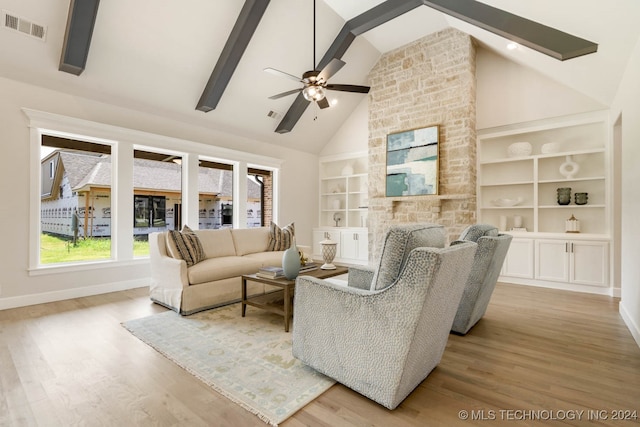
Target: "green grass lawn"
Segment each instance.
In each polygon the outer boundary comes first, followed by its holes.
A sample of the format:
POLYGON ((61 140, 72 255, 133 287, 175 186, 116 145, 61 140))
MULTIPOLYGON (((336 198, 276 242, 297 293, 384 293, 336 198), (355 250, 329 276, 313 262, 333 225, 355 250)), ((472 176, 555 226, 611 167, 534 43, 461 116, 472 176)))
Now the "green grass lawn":
MULTIPOLYGON (((70 262, 92 261, 110 259, 111 255, 111 238, 96 238, 78 239, 77 244, 74 246, 72 241, 42 233, 40 241, 40 260, 41 264, 65 263, 70 262)), ((148 241, 134 240, 134 256, 148 256, 149 252, 149 248, 148 241)))

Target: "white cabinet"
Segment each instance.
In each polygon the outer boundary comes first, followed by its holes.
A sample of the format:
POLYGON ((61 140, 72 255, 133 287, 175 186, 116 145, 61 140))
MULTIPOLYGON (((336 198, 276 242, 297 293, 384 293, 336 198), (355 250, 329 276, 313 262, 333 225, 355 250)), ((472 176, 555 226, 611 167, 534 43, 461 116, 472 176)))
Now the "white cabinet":
POLYGON ((523 239, 513 238, 502 269, 502 275, 506 276, 533 279, 534 261, 533 253, 534 249, 533 240, 529 239, 523 239))
POLYGON ((542 280, 565 282, 575 284, 595 286, 608 286, 608 258, 608 243, 600 241, 556 240, 537 240, 536 245, 536 278, 542 280))
POLYGON ((323 157, 320 161, 320 200, 319 227, 367 227, 368 201, 368 156, 366 152, 343 156, 323 157))
POLYGON ((341 249, 340 254, 342 259, 361 261, 367 261, 368 253, 368 231, 357 231, 341 231, 341 249))
POLYGON ((319 243, 327 238, 337 243, 336 254, 334 261, 351 264, 368 264, 368 230, 363 228, 319 228, 313 230, 313 259, 322 260, 322 245, 319 243))

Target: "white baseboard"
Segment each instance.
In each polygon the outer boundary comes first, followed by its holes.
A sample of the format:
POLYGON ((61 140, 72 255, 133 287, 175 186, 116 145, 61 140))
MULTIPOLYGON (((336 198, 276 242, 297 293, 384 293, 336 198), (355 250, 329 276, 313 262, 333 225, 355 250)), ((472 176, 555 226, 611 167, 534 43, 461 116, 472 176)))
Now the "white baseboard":
POLYGON ((635 323, 633 319, 630 315, 622 302, 619 305, 619 312, 623 320, 627 326, 638 346, 640 347, 640 327, 635 323))
POLYGON ((67 289, 56 291, 12 297, 0 298, 0 310, 15 308, 70 299, 96 295, 125 290, 149 286, 149 279, 140 279, 111 283, 67 289))
POLYGON ((500 276, 497 282, 516 284, 530 286, 539 287, 577 292, 611 296, 614 297, 620 297, 620 288, 594 286, 584 285, 545 281, 523 278, 500 276))

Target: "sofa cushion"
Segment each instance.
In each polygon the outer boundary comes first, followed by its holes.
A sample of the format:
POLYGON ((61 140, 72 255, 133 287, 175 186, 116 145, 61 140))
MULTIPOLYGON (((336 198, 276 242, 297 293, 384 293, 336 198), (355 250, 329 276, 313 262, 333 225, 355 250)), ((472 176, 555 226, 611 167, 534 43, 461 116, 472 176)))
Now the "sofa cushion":
MULTIPOLYGON (((172 241, 175 247, 177 254, 176 258, 183 259, 189 267, 194 265, 205 259, 205 254, 199 238, 189 227, 185 225, 181 232, 173 230, 169 230, 170 241, 172 241)), ((173 252, 174 248, 170 250, 173 252)))
POLYGON ((244 257, 254 260, 260 263, 260 266, 282 266, 282 262, 284 251, 267 251, 265 252, 261 252, 250 254, 245 255, 244 257))
POLYGON ((271 222, 269 229, 269 238, 268 251, 281 251, 285 250, 289 248, 294 237, 294 224, 293 222, 284 227, 280 228, 277 224, 271 222))
POLYGON ((231 229, 226 228, 222 229, 197 230, 196 232, 202 244, 206 258, 214 258, 224 256, 231 256, 236 255, 231 229))
POLYGON ((248 254, 262 252, 267 250, 269 239, 269 229, 266 227, 261 227, 259 228, 237 229, 231 230, 236 255, 241 256, 248 254))
POLYGON ((244 274, 249 274, 257 272, 260 266, 259 261, 245 257, 235 256, 225 256, 216 258, 208 258, 188 269, 187 273, 190 285, 195 285, 229 278, 238 277, 244 274))

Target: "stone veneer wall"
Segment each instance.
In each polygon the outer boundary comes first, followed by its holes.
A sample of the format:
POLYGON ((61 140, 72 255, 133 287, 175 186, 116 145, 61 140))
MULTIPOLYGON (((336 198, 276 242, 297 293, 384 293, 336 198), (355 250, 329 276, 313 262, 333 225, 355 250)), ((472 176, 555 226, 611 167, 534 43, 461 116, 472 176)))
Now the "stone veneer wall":
POLYGON ((385 232, 391 225, 420 222, 430 222, 444 225, 450 241, 454 240, 466 226, 476 221, 476 156, 475 45, 468 35, 454 29, 448 29, 431 35, 383 55, 370 73, 369 116, 369 260, 377 259, 385 232), (397 197, 389 198, 385 197, 386 145, 386 134, 439 124, 440 137, 439 152, 439 195, 397 197))

